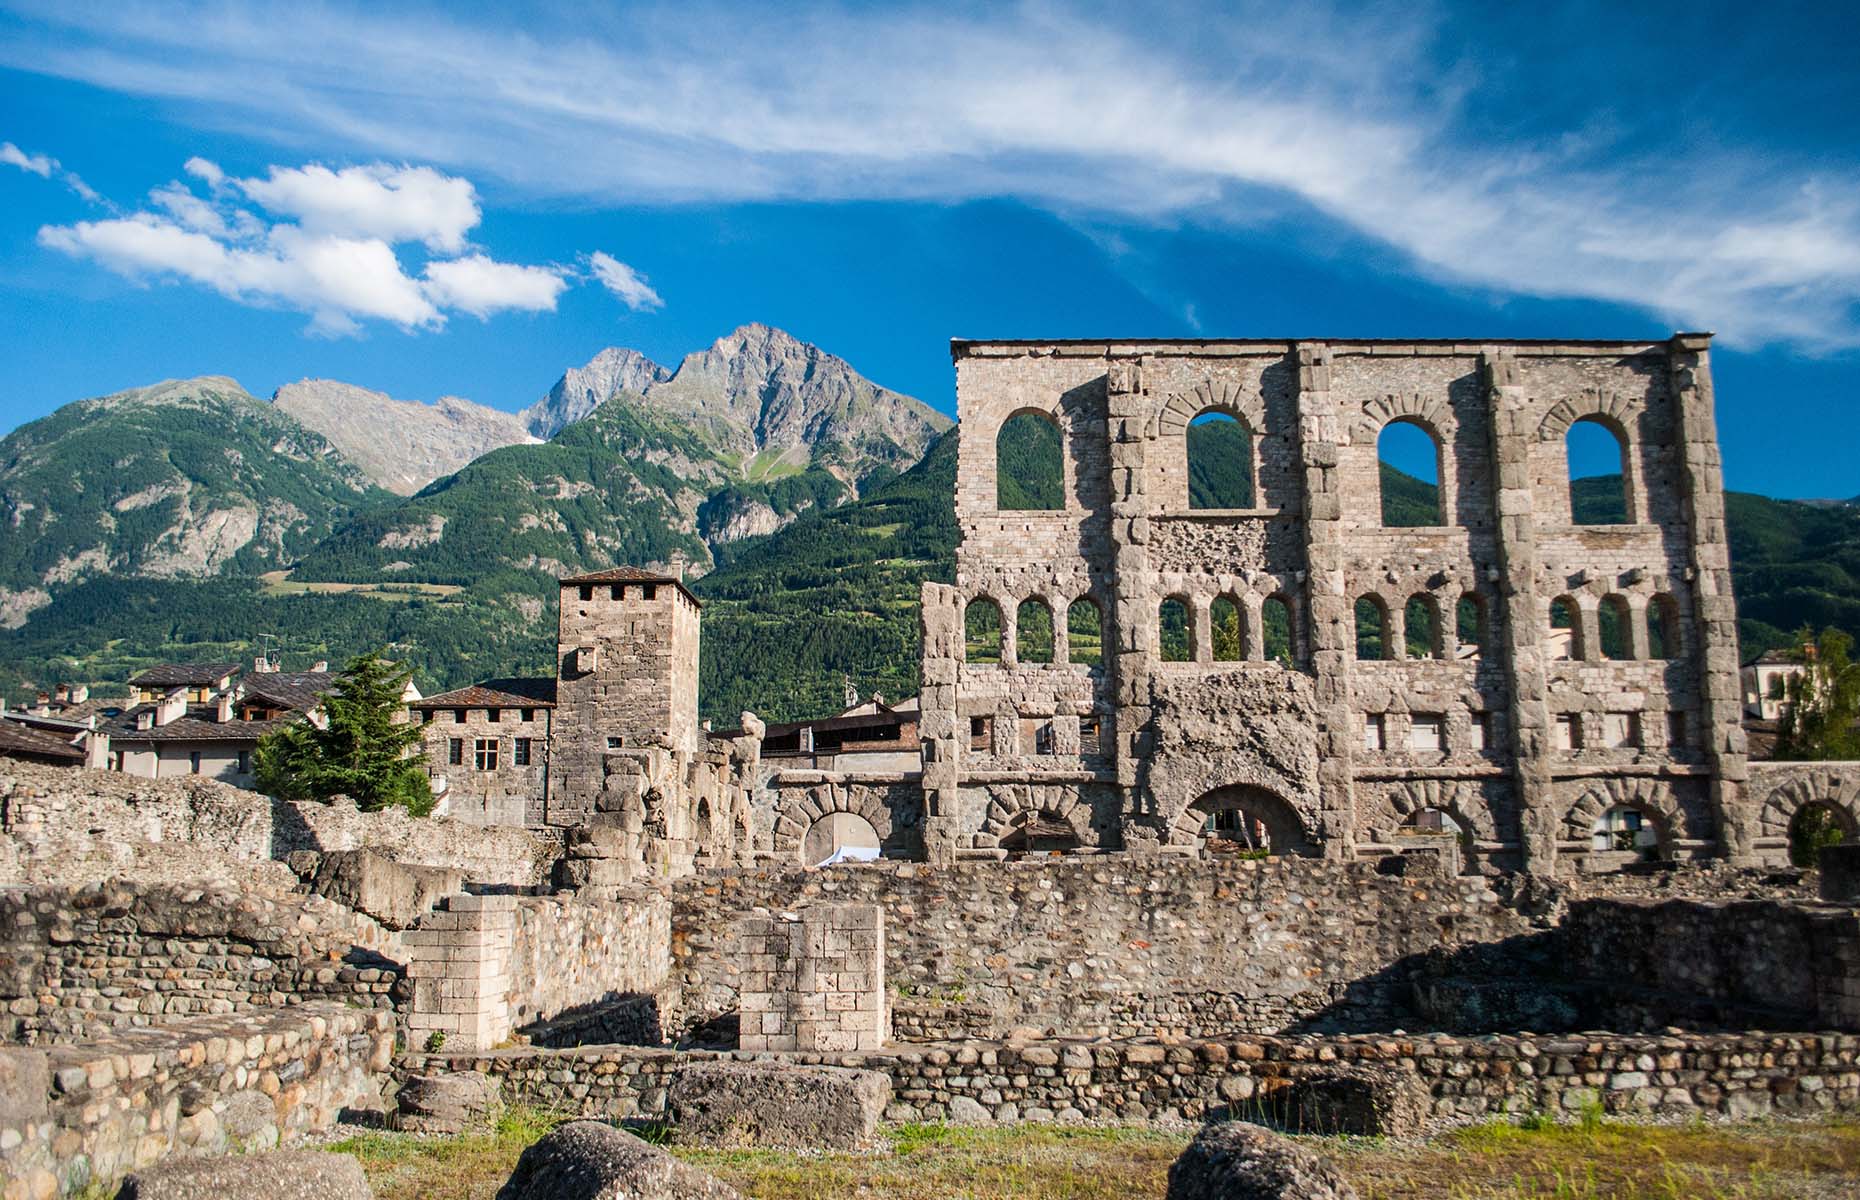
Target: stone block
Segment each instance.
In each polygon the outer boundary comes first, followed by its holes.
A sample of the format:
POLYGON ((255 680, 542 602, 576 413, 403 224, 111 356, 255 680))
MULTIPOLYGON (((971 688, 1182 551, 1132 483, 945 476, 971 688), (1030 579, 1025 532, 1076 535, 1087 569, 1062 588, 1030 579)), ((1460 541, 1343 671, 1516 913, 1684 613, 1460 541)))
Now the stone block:
POLYGON ((129 1175, 118 1195, 118 1200, 228 1200, 235 1197, 251 1197, 266 1200, 373 1200, 373 1193, 356 1158, 348 1155, 316 1151, 284 1151, 271 1153, 213 1158, 171 1159, 129 1175))
POLYGON ((1340 1067, 1297 1080, 1274 1099, 1283 1104, 1281 1119, 1289 1131, 1303 1134, 1407 1137, 1423 1132, 1430 1103, 1413 1074, 1362 1067, 1340 1067))
POLYGON ((719 1063, 688 1066, 675 1076, 668 1092, 668 1107, 680 1141, 719 1147, 767 1147, 801 1149, 866 1149, 876 1145, 880 1119, 891 1098, 890 1080, 880 1072, 826 1067, 801 1067, 775 1063, 719 1063))
POLYGON ((47 1055, 41 1051, 13 1048, 0 1049, 0 1125, 22 1125, 41 1118, 47 1110, 51 1079, 47 1055))
POLYGON ((309 890, 368 915, 389 928, 404 930, 431 911, 440 900, 462 889, 464 874, 460 869, 409 865, 395 862, 369 849, 331 852, 322 856, 309 890))
POLYGON ((1258 1126, 1234 1122, 1206 1126, 1170 1167, 1167 1200, 1357 1200, 1357 1193, 1333 1167, 1290 1140, 1258 1126))
POLYGON ((477 1072, 463 1071, 409 1076, 396 1097, 398 1128, 411 1132, 456 1134, 492 1115, 499 1106, 500 1087, 497 1081, 477 1072))
POLYGON ((595 1121, 576 1121, 558 1128, 523 1152, 514 1171, 497 1194, 497 1200, 741 1200, 739 1192, 630 1134, 595 1121))

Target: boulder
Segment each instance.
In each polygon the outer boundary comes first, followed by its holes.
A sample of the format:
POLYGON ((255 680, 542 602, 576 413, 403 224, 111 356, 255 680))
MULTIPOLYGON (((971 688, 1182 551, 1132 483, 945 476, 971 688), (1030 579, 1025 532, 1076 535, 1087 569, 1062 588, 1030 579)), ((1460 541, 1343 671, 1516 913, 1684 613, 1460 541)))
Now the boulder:
POLYGON ((1409 1073, 1372 1068, 1345 1066, 1298 1079, 1280 1093, 1286 1129, 1303 1134, 1408 1137, 1423 1133, 1430 1105, 1417 1080, 1409 1073))
POLYGON ((1170 1167, 1167 1200, 1358 1200, 1357 1193, 1333 1167, 1288 1139, 1256 1125, 1234 1122, 1206 1126, 1170 1167))
POLYGON ((410 865, 396 862, 368 849, 329 852, 321 856, 309 890, 371 917, 390 929, 406 929, 430 912, 440 900, 463 889, 464 872, 460 869, 410 865))
POLYGON ((630 1134, 596 1121, 577 1121, 559 1127, 523 1152, 512 1174, 497 1194, 497 1200, 743 1200, 737 1191, 630 1134))
POLYGON ((496 1080, 473 1070, 408 1076, 397 1095, 397 1127, 404 1131, 426 1133, 456 1134, 492 1115, 500 1104, 500 1086, 496 1080))
POLYGON ((795 1066, 773 1062, 717 1062, 687 1066, 675 1075, 668 1091, 668 1107, 679 1141, 718 1147, 768 1147, 806 1149, 864 1149, 876 1145, 880 1119, 891 1097, 890 1079, 880 1072, 840 1068, 795 1066))
POLYGON ((373 1192, 356 1158, 329 1152, 297 1150, 216 1158, 172 1158, 129 1175, 117 1195, 117 1200, 227 1200, 234 1197, 252 1197, 267 1200, 373 1200, 373 1192))

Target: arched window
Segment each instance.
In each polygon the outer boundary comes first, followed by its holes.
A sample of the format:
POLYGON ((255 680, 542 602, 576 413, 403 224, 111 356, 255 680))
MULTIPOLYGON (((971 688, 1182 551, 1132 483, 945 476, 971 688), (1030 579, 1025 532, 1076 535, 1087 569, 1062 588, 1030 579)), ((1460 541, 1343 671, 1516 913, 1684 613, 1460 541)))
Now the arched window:
POLYGON ((1221 596, 1213 602, 1210 609, 1211 658, 1216 661, 1241 661, 1244 657, 1244 645, 1241 608, 1231 596, 1221 596))
POLYGON ((1554 660, 1578 660, 1583 658, 1578 606, 1569 596, 1561 596, 1552 601, 1549 610, 1549 624, 1546 642, 1548 657, 1554 660))
POLYGON ((1295 640, 1291 605, 1284 596, 1275 595, 1265 599, 1261 606, 1261 633, 1264 658, 1268 661, 1278 661, 1288 666, 1293 665, 1295 640))
POLYGON ((978 597, 966 603, 964 616, 965 636, 965 660, 974 664, 1000 663, 1002 643, 1002 622, 1000 609, 993 600, 984 597, 978 597))
POLYGON ((1652 597, 1647 610, 1649 656, 1655 659, 1674 659, 1682 656, 1682 628, 1678 605, 1674 597, 1663 593, 1652 597))
POLYGON ((697 805, 695 817, 695 837, 701 846, 708 846, 711 840, 713 832, 712 816, 708 798, 700 798, 697 805))
POLYGON ((1631 613, 1625 598, 1618 595, 1610 595, 1603 598, 1598 609, 1598 631, 1601 653, 1604 658, 1612 660, 1626 660, 1632 657, 1630 634, 1631 613))
POLYGON ((1438 526, 1444 524, 1440 490, 1440 447, 1431 433, 1413 421, 1402 420, 1388 423, 1377 439, 1382 525, 1388 527, 1438 526))
POLYGON ((1388 630, 1388 614, 1381 600, 1374 595, 1366 595, 1359 598, 1355 605, 1356 639, 1356 657, 1360 660, 1379 660, 1388 656, 1389 647, 1388 630))
POLYGON ((1592 826, 1591 850, 1607 852, 1634 852, 1647 860, 1658 856, 1660 841, 1658 828, 1643 810, 1628 806, 1616 806, 1601 814, 1592 826))
POLYGON ((1193 660, 1192 627, 1187 604, 1183 599, 1171 597, 1162 602, 1159 612, 1159 632, 1161 659, 1166 662, 1184 662, 1193 660))
POLYGON ((1802 806, 1791 820, 1788 830, 1790 860, 1793 865, 1804 869, 1817 867, 1822 849, 1852 840, 1855 832, 1849 819, 1839 808, 1824 802, 1811 802, 1802 806))
POLYGON ((1246 426, 1231 414, 1210 410, 1198 415, 1187 428, 1186 451, 1190 509, 1237 509, 1255 507, 1255 489, 1253 463, 1253 436, 1246 426))
POLYGON ((1436 601, 1430 594, 1418 593, 1408 599, 1404 613, 1406 656, 1415 659, 1440 657, 1442 646, 1436 601))
POLYGON ((876 830, 865 817, 855 813, 835 812, 818 817, 807 829, 802 842, 802 861, 806 866, 821 866, 839 862, 873 861, 880 856, 880 840, 876 830))
POLYGON ((1080 597, 1070 604, 1067 611, 1067 632, 1068 658, 1071 663, 1092 666, 1101 665, 1103 653, 1102 617, 1098 605, 1090 597, 1080 597))
POLYGON ((1003 510, 1058 510, 1064 508, 1064 476, 1062 446, 1059 428, 1052 418, 1041 412, 1022 411, 1004 422, 997 436, 997 508, 1003 510))
POLYGON ((1046 664, 1054 661, 1054 633, 1052 611, 1044 601, 1037 598, 1028 598, 1018 606, 1016 617, 1016 658, 1021 663, 1046 664))
POLYGON ((1572 523, 1584 525, 1628 524, 1632 519, 1627 502, 1624 442, 1617 432, 1596 418, 1588 417, 1575 421, 1566 434, 1565 444, 1572 523))
POLYGON ((1486 612, 1485 605, 1477 593, 1469 592, 1462 595, 1456 606, 1456 632, 1459 645, 1458 654, 1461 659, 1477 657, 1482 653, 1487 637, 1486 612))

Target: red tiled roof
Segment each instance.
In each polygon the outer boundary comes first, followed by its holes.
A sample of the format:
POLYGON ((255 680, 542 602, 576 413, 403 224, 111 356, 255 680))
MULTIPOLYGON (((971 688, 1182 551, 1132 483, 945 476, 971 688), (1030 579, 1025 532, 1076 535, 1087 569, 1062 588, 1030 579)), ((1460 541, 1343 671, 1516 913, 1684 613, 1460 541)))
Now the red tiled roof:
POLYGON ((503 678, 486 681, 412 702, 409 707, 420 709, 534 707, 554 708, 555 704, 556 679, 548 678, 503 678))

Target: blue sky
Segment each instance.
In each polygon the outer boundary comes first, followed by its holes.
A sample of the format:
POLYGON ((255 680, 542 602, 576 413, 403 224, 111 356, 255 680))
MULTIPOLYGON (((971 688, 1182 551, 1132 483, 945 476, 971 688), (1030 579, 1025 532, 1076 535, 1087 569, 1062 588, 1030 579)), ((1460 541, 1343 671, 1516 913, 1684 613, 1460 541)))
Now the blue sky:
POLYGON ((0 431, 78 398, 174 376, 229 373, 258 395, 305 375, 338 378, 418 400, 453 394, 514 410, 605 345, 631 345, 669 365, 745 321, 773 323, 845 357, 872 379, 950 409, 949 336, 1661 336, 1677 328, 1716 330, 1720 428, 1730 486, 1788 496, 1854 496, 1860 344, 1860 25, 1849 6, 1617 5, 1170 5, 782 6, 538 6, 519 23, 487 6, 0 3, 0 431))

